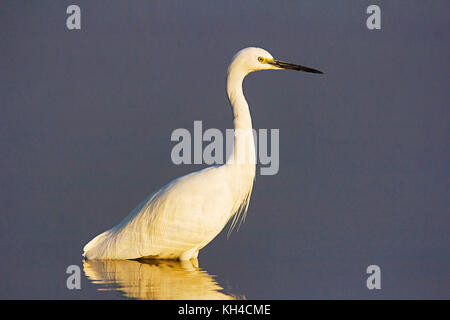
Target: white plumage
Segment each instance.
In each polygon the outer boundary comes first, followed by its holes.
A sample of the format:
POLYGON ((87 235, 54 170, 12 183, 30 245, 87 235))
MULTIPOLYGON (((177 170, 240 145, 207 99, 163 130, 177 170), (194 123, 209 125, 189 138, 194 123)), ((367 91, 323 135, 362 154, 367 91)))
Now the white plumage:
POLYGON ((242 90, 242 83, 245 76, 251 72, 259 70, 269 70, 292 69, 310 72, 321 73, 316 70, 275 60, 266 50, 258 48, 247 48, 238 52, 234 57, 228 69, 227 88, 228 96, 233 109, 235 135, 234 148, 230 157, 224 165, 211 167, 184 176, 174 180, 151 195, 137 206, 121 223, 97 236, 85 245, 83 256, 88 259, 130 259, 143 258, 187 260, 198 257, 198 252, 214 238, 224 227, 230 219, 234 216, 230 231, 235 226, 240 216, 245 217, 255 177, 255 153, 250 112, 242 90))

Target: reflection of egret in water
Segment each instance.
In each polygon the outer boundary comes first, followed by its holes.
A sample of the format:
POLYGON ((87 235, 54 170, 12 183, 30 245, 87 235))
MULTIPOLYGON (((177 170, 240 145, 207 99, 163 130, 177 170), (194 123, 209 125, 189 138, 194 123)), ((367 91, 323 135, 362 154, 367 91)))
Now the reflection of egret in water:
POLYGON ((121 291, 125 297, 140 299, 165 300, 186 300, 190 299, 197 300, 206 299, 211 300, 215 299, 224 300, 236 299, 235 296, 225 294, 221 291, 223 289, 208 272, 199 268, 197 260, 185 261, 155 260, 83 260, 85 274, 93 283, 103 285, 102 290, 121 291))

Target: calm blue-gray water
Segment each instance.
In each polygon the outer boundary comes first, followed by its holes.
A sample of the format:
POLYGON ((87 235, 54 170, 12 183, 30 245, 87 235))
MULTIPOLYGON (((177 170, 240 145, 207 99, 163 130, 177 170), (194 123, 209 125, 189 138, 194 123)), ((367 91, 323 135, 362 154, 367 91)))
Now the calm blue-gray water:
POLYGON ((226 299, 450 299, 449 204, 449 72, 449 1, 377 1, 381 11, 381 29, 369 30, 366 24, 368 1, 278 1, 274 2, 230 1, 219 4, 209 1, 80 1, 81 30, 68 30, 66 25, 68 1, 3 1, 0 7, 0 217, 0 299, 226 299), (321 76, 290 71, 253 73, 243 84, 256 129, 279 129, 279 172, 273 176, 257 174, 246 222, 227 239, 228 227, 201 252, 197 262, 82 261, 82 247, 96 235, 117 224, 148 195, 176 177, 198 170, 207 165, 173 164, 171 133, 179 127, 193 132, 194 120, 201 120, 204 128, 232 129, 232 115, 225 92, 226 69, 233 55, 240 49, 250 46, 263 47, 277 58, 325 71, 321 76), (380 268, 381 289, 368 290, 366 268, 373 264, 380 268), (66 269, 73 264, 81 269, 80 289, 68 290, 66 269))

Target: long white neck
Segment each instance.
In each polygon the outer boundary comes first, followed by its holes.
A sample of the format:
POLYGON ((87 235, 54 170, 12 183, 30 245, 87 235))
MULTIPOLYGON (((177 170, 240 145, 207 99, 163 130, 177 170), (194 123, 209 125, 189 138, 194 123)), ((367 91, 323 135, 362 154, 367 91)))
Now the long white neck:
POLYGON ((255 156, 255 150, 251 118, 249 108, 243 93, 242 84, 247 73, 232 67, 229 67, 227 83, 227 93, 233 110, 234 120, 234 145, 233 152, 227 160, 225 166, 229 170, 231 182, 235 191, 235 202, 231 211, 233 216, 228 236, 237 224, 240 217, 242 222, 245 218, 249 203, 254 181, 256 165, 255 156))
POLYGON ((246 73, 238 69, 234 69, 230 68, 228 73, 227 84, 227 93, 233 110, 234 120, 234 146, 232 154, 227 160, 227 164, 239 164, 247 166, 255 170, 255 150, 251 118, 250 114, 249 107, 243 93, 242 83, 246 75, 246 73))

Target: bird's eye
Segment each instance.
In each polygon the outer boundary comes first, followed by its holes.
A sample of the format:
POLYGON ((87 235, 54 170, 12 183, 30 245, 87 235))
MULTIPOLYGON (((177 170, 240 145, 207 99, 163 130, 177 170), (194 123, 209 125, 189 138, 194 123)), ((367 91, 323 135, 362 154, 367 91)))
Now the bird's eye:
POLYGON ((263 61, 264 63, 264 58, 262 57, 258 57, 258 61, 262 63, 263 61))

